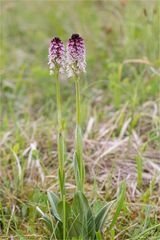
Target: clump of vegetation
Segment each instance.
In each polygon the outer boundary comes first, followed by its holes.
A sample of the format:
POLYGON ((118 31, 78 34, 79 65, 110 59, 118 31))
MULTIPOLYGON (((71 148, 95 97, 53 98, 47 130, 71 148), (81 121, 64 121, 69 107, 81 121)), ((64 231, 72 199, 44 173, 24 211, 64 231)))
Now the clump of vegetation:
MULTIPOLYGON (((92 233, 96 239, 116 240, 137 239, 160 239, 159 208, 160 195, 159 134, 160 118, 159 113, 159 44, 158 40, 159 30, 159 16, 160 6, 158 0, 148 1, 130 1, 126 0, 114 1, 29 1, 18 1, 1 0, 1 50, 0 54, 1 74, 1 97, 0 106, 1 110, 0 153, 0 239, 19 239, 23 240, 32 239, 56 239, 58 232, 67 239, 80 234, 82 239, 92 233), (87 69, 87 74, 77 74, 78 80, 70 67, 73 59, 67 56, 67 63, 61 65, 60 73, 55 71, 53 77, 49 76, 46 48, 50 40, 51 35, 58 36, 66 42, 72 32, 78 32, 85 38, 87 69), (61 85, 61 121, 57 124, 56 84, 61 85), (81 94, 80 105, 80 124, 77 124, 76 109, 76 84, 79 84, 81 94), (48 221, 48 227, 42 220, 39 212, 35 210, 37 206, 48 221), (100 209, 104 209, 105 214, 97 226, 97 213, 101 216, 100 209), (83 142, 77 150, 75 134, 83 142), (81 209, 87 209, 92 221, 88 223, 89 219, 81 209), (70 223, 75 214, 77 218, 74 228, 70 223), (79 233, 74 231, 77 224, 79 233), (87 223, 91 227, 89 232, 87 223), (79 226, 78 222, 84 223, 79 226), (85 169, 85 175, 82 170, 85 169)), ((61 44, 61 52, 66 51, 61 44)), ((51 70, 56 70, 52 64, 51 70)))
MULTIPOLYGON (((56 81, 57 99, 58 132, 58 142, 57 140, 59 165, 58 172, 59 180, 60 198, 54 193, 48 192, 48 197, 51 207, 51 214, 54 218, 54 221, 37 207, 37 209, 51 232, 51 237, 55 237, 57 239, 88 239, 92 240, 96 239, 99 240, 103 238, 101 236, 103 224, 104 224, 110 209, 113 204, 113 201, 105 204, 94 214, 92 210, 96 204, 96 201, 91 208, 91 206, 86 198, 84 189, 85 177, 85 170, 83 158, 83 143, 81 131, 81 112, 79 78, 81 72, 85 72, 86 62, 85 57, 85 49, 84 40, 77 34, 73 34, 69 40, 67 46, 67 50, 66 54, 64 45, 60 39, 56 37, 51 41, 49 52, 49 63, 51 74, 55 74, 56 81), (61 103, 61 97, 59 75, 65 72, 66 69, 69 77, 73 77, 75 79, 76 99, 76 121, 75 140, 74 163, 74 171, 76 183, 76 191, 71 203, 66 202, 65 176, 64 167, 65 157, 64 136, 62 120, 61 103)), ((119 196, 117 209, 111 222, 110 229, 114 226, 124 202, 125 196, 125 186, 124 183, 121 187, 121 192, 119 196)))

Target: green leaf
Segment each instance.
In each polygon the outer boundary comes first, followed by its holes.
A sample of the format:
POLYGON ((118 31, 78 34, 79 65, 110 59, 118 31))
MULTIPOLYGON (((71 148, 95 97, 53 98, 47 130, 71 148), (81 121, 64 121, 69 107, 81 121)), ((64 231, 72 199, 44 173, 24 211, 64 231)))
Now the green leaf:
POLYGON ((58 145, 58 151, 59 167, 58 173, 59 179, 59 183, 60 187, 61 197, 61 199, 64 194, 66 192, 64 191, 65 187, 64 185, 65 183, 64 184, 65 175, 64 170, 65 154, 65 147, 63 134, 60 132, 59 131, 57 143, 58 145))
MULTIPOLYGON (((64 216, 63 203, 63 201, 60 201, 57 205, 57 210, 61 220, 62 220, 63 223, 64 216)), ((65 208, 66 220, 66 224, 71 215, 71 210, 70 206, 66 201, 65 204, 65 208)))
POLYGON ((51 221, 47 215, 38 207, 36 207, 37 211, 39 212, 47 227, 52 233, 54 229, 53 226, 53 225, 51 221))
POLYGON ((125 199, 126 187, 126 183, 124 182, 123 181, 120 187, 120 190, 118 199, 116 211, 115 212, 111 223, 109 229, 110 227, 110 231, 112 229, 116 222, 118 218, 120 212, 124 204, 125 199))
POLYGON ((63 223, 59 221, 58 220, 54 228, 55 229, 55 233, 56 239, 62 240, 63 238, 63 223))
POLYGON ((75 177, 77 189, 82 190, 83 190, 83 185, 81 179, 81 175, 80 171, 81 173, 79 162, 80 164, 81 159, 80 161, 78 154, 75 152, 73 157, 74 165, 75 177))
POLYGON ((102 230, 100 229, 102 228, 105 221, 108 215, 109 211, 110 210, 112 206, 115 201, 111 201, 113 202, 110 202, 106 204, 100 209, 95 218, 95 221, 96 231, 102 230))
POLYGON ((96 239, 98 240, 102 240, 102 236, 99 230, 97 233, 96 231, 96 239))
POLYGON ((32 150, 32 155, 33 159, 37 160, 38 158, 39 160, 39 151, 37 149, 33 149, 35 150, 32 150))
POLYGON ((51 192, 47 192, 49 203, 50 201, 51 208, 51 212, 56 219, 57 220, 62 222, 62 219, 61 219, 59 214, 57 208, 59 202, 59 198, 56 196, 57 195, 51 192))
POLYGON ((47 217, 49 216, 45 215, 44 215, 42 218, 46 224, 47 227, 52 233, 54 230, 51 220, 47 217))
POLYGON ((72 216, 72 217, 68 219, 68 224, 70 227, 68 228, 67 239, 71 239, 73 240, 74 237, 74 239, 78 239, 78 237, 82 235, 82 224, 79 222, 78 217, 72 216))
POLYGON ((78 190, 83 191, 83 189, 85 178, 85 171, 83 159, 82 145, 83 147, 82 138, 81 130, 80 126, 77 125, 76 127, 75 138, 75 145, 74 162, 74 168, 75 172, 76 184, 78 188, 78 190))
POLYGON ((84 194, 82 192, 78 191, 79 192, 76 192, 73 200, 72 209, 74 213, 75 217, 77 220, 75 224, 78 222, 78 224, 81 223, 81 233, 84 239, 94 239, 95 235, 95 223, 94 218, 92 212, 88 203, 88 201, 84 194))
POLYGON ((18 143, 14 145, 13 150, 16 154, 18 153, 19 149, 19 144, 18 143))
POLYGON ((91 210, 90 207, 89 207, 87 215, 87 220, 88 234, 87 235, 88 239, 92 239, 90 240, 94 239, 95 235, 95 219, 94 218, 91 210))
MULTIPOLYGON (((144 239, 144 236, 145 236, 148 232, 150 236, 150 234, 153 229, 157 229, 157 231, 160 227, 160 223, 157 224, 152 226, 143 231, 137 236, 133 238, 133 240, 137 240, 144 239)), ((145 238, 145 239, 149 239, 147 238, 145 238)), ((156 239, 158 240, 158 238, 156 239)))
POLYGON ((87 233, 87 217, 88 207, 85 201, 84 203, 83 200, 81 192, 76 192, 74 196, 73 202, 72 204, 72 208, 74 215, 75 218, 77 218, 77 221, 75 222, 79 222, 81 225, 81 227, 80 232, 82 236, 86 235, 87 233))
POLYGON ((82 145, 83 147, 82 138, 81 127, 77 125, 76 128, 75 138, 76 142, 76 151, 80 158, 82 158, 82 145))

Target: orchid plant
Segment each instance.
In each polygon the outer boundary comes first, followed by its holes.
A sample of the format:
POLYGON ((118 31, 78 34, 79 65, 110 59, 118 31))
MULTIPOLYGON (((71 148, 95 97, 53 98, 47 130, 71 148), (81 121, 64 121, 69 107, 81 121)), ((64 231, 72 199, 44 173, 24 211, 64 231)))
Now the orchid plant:
POLYGON ((86 55, 85 46, 83 38, 78 35, 80 34, 73 34, 67 43, 66 52, 63 42, 57 37, 53 38, 50 44, 49 51, 49 66, 51 75, 55 76, 56 84, 57 103, 58 127, 57 148, 58 146, 58 160, 59 162, 58 173, 60 196, 58 196, 54 193, 48 191, 48 198, 51 208, 51 216, 46 214, 38 207, 37 208, 51 233, 50 239, 77 240, 102 240, 102 228, 105 221, 112 206, 116 203, 117 207, 113 217, 112 221, 108 222, 108 227, 110 231, 115 224, 125 199, 125 184, 122 182, 118 196, 117 201, 113 201, 106 203, 96 212, 94 209, 95 203, 90 205, 86 196, 84 187, 85 181, 85 168, 83 158, 83 143, 81 127, 81 113, 80 90, 80 74, 86 71, 86 55), (76 120, 75 137, 74 164, 74 168, 76 187, 76 191, 74 194, 73 199, 70 204, 66 199, 65 178, 64 166, 65 162, 65 147, 64 130, 62 122, 61 97, 60 86, 60 75, 65 72, 68 78, 74 78, 76 97, 76 120))
POLYGON ((86 66, 86 62, 85 57, 86 59, 84 40, 77 34, 73 34, 69 40, 68 39, 67 50, 67 69, 68 75, 69 77, 73 77, 75 81, 76 97, 76 121, 75 140, 75 144, 74 163, 75 177, 76 181, 77 189, 82 192, 84 191, 85 171, 83 157, 83 148, 81 128, 81 112, 80 105, 81 107, 80 100, 80 91, 79 76, 81 72, 85 72, 86 66))

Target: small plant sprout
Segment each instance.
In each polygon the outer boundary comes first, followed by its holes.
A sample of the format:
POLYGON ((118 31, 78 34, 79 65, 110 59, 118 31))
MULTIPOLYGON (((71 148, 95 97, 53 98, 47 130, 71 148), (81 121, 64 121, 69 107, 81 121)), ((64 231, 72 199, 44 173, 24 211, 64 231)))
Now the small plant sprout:
POLYGON ((75 142, 75 150, 74 157, 75 177, 76 181, 77 189, 83 192, 84 191, 85 171, 82 152, 83 150, 82 144, 83 145, 82 141, 81 126, 81 113, 80 98, 80 94, 79 77, 80 73, 86 71, 86 54, 84 42, 83 38, 80 37, 79 34, 73 34, 69 40, 68 39, 67 50, 67 69, 68 77, 74 77, 75 82, 76 94, 76 121, 75 142))
MULTIPOLYGON (((57 37, 56 37, 51 40, 51 41, 49 49, 49 53, 48 57, 49 59, 50 75, 54 74, 56 79, 56 87, 57 103, 58 123, 58 141, 57 139, 58 153, 59 167, 58 171, 59 181, 61 200, 65 203, 65 180, 64 163, 65 159, 64 140, 64 135, 62 119, 61 101, 60 84, 59 75, 64 72, 65 62, 65 50, 64 45, 61 40, 57 37)), ((63 217, 64 215, 63 228, 64 232, 63 233, 63 239, 65 239, 65 207, 63 203, 63 217)))

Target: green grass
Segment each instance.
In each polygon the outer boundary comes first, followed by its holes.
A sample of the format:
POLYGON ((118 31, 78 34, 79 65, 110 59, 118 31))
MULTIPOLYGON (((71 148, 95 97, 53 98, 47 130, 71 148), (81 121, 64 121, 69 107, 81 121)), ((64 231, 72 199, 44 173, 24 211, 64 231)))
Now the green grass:
MULTIPOLYGON (((114 200, 118 195, 119 182, 126 179, 126 201, 112 230, 107 227, 116 213, 116 208, 110 214, 109 219, 104 228, 105 239, 119 240, 134 239, 160 239, 160 223, 159 213, 160 189, 159 178, 160 174, 159 149, 160 113, 159 109, 160 75, 159 69, 160 63, 160 52, 158 36, 160 24, 160 1, 126 1, 125 5, 117 1, 17 1, 1 1, 1 80, 1 122, 0 145, 1 149, 0 168, 0 236, 4 239, 8 239, 12 236, 16 239, 49 239, 47 230, 35 208, 39 206, 42 210, 49 213, 46 190, 51 190, 59 195, 57 172, 57 148, 56 144, 57 128, 56 97, 56 89, 54 77, 50 77, 47 62, 48 46, 50 39, 54 36, 58 36, 66 42, 72 33, 78 33, 84 37, 87 51, 87 73, 81 78, 82 122, 84 137, 84 157, 86 165, 86 176, 87 182, 85 187, 88 197, 92 201, 98 200, 102 202, 114 200), (32 142, 37 142, 37 149, 32 151, 29 148, 32 142), (93 119, 93 126, 89 126, 93 119), (122 145, 116 147, 117 142, 122 145), (97 166, 93 165, 97 160, 97 166), (37 162, 41 166, 37 168, 37 162)), ((68 191, 67 197, 70 201, 74 188, 74 180, 72 156, 73 150, 75 118, 75 104, 74 83, 70 80, 62 79, 62 95, 65 132, 67 139, 67 160, 65 168, 68 191)))

